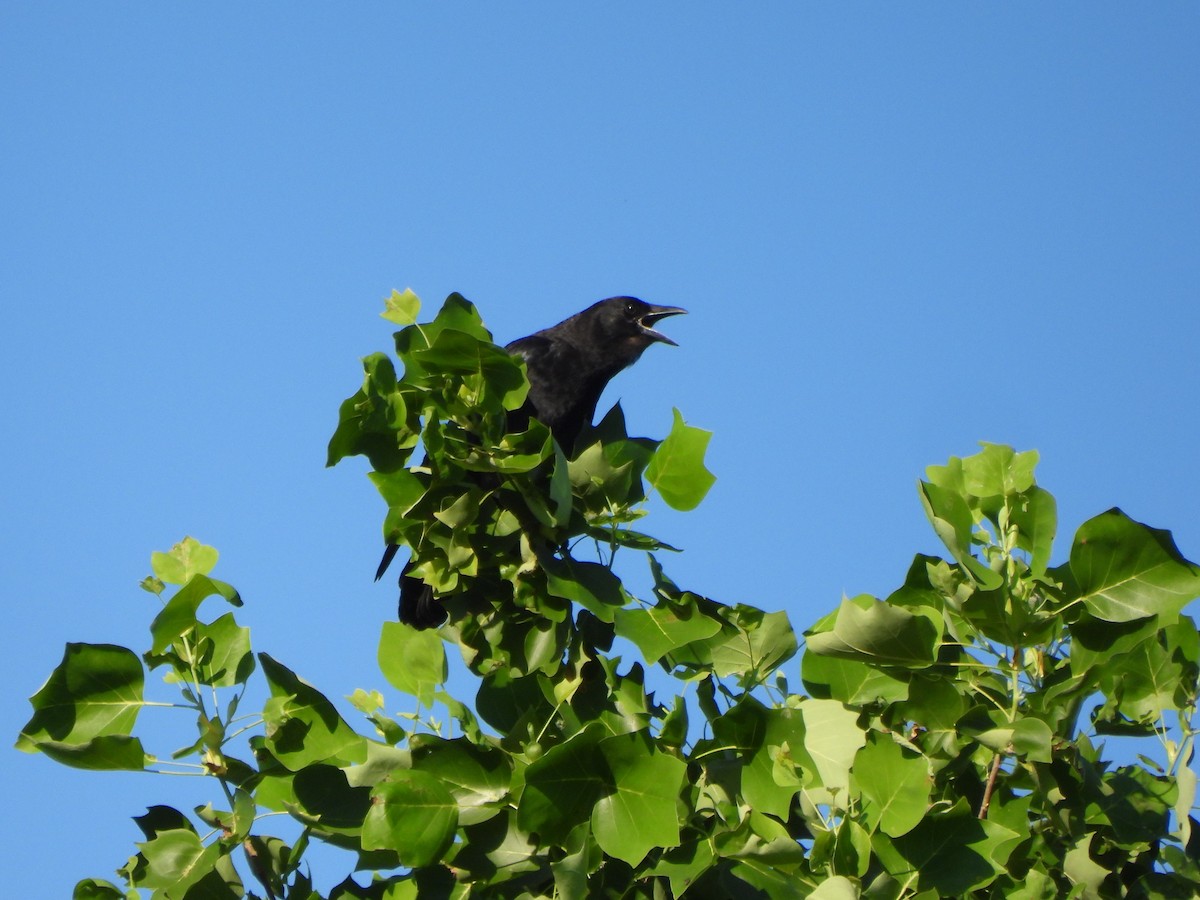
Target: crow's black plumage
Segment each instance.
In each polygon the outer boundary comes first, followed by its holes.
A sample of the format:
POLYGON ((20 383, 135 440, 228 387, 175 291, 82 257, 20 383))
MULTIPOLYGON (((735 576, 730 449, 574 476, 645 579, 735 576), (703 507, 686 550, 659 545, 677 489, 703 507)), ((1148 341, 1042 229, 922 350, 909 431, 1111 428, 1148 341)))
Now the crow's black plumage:
MULTIPOLYGON (((599 398, 611 378, 638 360, 645 349, 655 342, 676 343, 653 328, 659 319, 686 312, 682 308, 650 305, 634 297, 621 296, 605 299, 556 325, 510 343, 505 350, 524 359, 531 388, 523 406, 509 415, 507 426, 510 432, 524 431, 530 418, 535 418, 548 427, 558 443, 569 456, 582 429, 591 424, 599 398)), ((409 574, 411 562, 400 575, 399 621, 421 628, 436 627, 445 621, 446 613, 428 585, 409 574)), ((389 544, 376 574, 376 581, 383 575, 398 550, 397 544, 389 544)))

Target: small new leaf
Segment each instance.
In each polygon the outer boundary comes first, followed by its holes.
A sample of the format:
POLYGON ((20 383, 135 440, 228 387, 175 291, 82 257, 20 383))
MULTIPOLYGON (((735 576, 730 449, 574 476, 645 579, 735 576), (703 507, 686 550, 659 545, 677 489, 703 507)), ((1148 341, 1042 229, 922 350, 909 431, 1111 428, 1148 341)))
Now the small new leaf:
POLYGON ((415 323, 419 312, 421 303, 418 297, 410 288, 406 288, 402 293, 393 289, 391 294, 385 301, 385 311, 379 314, 384 319, 401 326, 407 326, 415 323))

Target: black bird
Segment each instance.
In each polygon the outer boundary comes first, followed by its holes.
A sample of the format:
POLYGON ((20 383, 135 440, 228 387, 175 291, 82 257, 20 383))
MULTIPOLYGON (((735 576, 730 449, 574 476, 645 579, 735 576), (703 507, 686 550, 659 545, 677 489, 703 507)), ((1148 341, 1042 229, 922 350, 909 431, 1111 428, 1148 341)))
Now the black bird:
MULTIPOLYGON (((681 308, 648 304, 634 297, 620 296, 603 300, 556 325, 510 343, 505 350, 524 359, 531 388, 522 407, 510 414, 507 427, 510 432, 524 431, 531 416, 546 425, 561 448, 570 456, 582 427, 591 423, 600 397, 611 378, 638 360, 645 349, 655 342, 676 343, 653 327, 660 319, 687 312, 681 308)), ((400 575, 399 620, 422 630, 444 623, 447 614, 427 584, 409 574, 411 562, 400 575)), ((379 581, 399 548, 389 543, 375 577, 379 581)))

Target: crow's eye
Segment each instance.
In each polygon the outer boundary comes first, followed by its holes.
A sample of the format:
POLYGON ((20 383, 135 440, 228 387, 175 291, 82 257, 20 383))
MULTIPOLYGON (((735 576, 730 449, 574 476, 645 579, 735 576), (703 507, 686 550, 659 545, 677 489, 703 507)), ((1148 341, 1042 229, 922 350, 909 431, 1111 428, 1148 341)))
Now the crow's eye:
POLYGON ((625 312, 631 316, 635 316, 638 312, 638 307, 634 302, 630 301, 625 304, 625 312))

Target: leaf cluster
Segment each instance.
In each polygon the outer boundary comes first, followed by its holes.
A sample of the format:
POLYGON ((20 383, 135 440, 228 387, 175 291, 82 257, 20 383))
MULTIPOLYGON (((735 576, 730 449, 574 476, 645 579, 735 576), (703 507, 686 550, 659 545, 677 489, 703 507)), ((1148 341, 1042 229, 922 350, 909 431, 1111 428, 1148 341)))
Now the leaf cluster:
POLYGON ((785 674, 799 644, 785 614, 720 602, 676 585, 660 561, 672 548, 641 530, 648 484, 677 509, 696 506, 713 482, 702 462, 708 435, 676 419, 663 442, 629 436, 617 407, 567 455, 539 422, 508 432, 528 388, 522 364, 495 346, 471 304, 453 294, 431 322, 416 324, 420 302, 408 291, 388 300, 399 364, 379 353, 364 359, 364 386, 342 405, 329 462, 363 454, 387 506, 384 537, 404 545, 451 615, 439 633, 386 622, 377 648, 381 674, 396 695, 361 688, 348 698, 363 720, 355 727, 329 698, 273 656, 255 652, 231 610, 210 621, 198 614, 206 599, 240 605, 235 589, 210 577, 217 553, 190 539, 155 557, 144 587, 162 600, 145 654, 109 645, 71 644, 33 704, 17 746, 80 768, 202 772, 216 780, 219 799, 188 814, 158 806, 136 820, 146 839, 118 874, 124 885, 88 878, 75 889, 80 898, 532 898, 1186 897, 1200 890, 1193 759, 1200 637, 1182 608, 1200 593, 1200 570, 1183 558, 1169 536, 1111 509, 1078 529, 1066 563, 1051 565, 1057 518, 1053 497, 1034 482, 1035 455, 995 445, 928 471, 919 496, 947 556, 917 555, 899 588, 886 598, 852 597, 807 630, 797 692, 785 674), (162 669, 196 719, 196 737, 172 755, 152 756, 135 733, 148 669, 162 669), (313 840, 346 850, 353 874, 325 895, 315 889, 305 853, 313 840), (1161 760, 1117 765, 1104 755, 1103 736, 1155 740, 1161 760), (652 581, 646 597, 635 596, 612 569, 617 554, 646 554, 652 581), (479 687, 469 702, 448 691, 446 644, 456 647, 479 687), (270 691, 260 711, 238 714, 251 678, 270 691), (270 816, 284 814, 301 828, 291 843, 269 833, 270 816))

